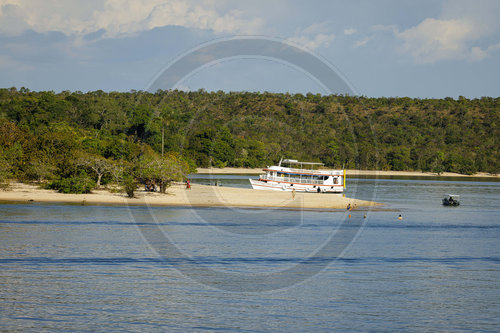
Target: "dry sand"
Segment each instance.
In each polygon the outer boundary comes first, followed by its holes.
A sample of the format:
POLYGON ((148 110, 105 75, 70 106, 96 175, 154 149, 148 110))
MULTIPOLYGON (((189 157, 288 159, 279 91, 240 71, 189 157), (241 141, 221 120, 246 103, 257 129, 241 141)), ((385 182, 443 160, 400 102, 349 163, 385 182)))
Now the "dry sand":
MULTIPOLYGON (((239 207, 275 207, 295 209, 301 208, 308 209, 343 209, 349 204, 359 207, 375 206, 380 204, 368 201, 346 198, 339 194, 297 193, 293 200, 291 192, 267 191, 226 187, 221 187, 193 184, 190 190, 186 189, 184 185, 177 184, 169 188, 165 194, 145 192, 140 190, 136 192, 136 198, 130 199, 122 193, 112 193, 106 190, 96 190, 89 194, 63 194, 50 190, 39 189, 37 186, 19 183, 12 183, 8 191, 0 191, 0 202, 57 202, 87 205, 141 205, 164 206, 216 206, 239 207)), ((393 171, 347 170, 348 177, 360 175, 367 176, 417 176, 432 177, 438 175, 433 173, 393 171)), ((261 168, 248 169, 244 168, 198 168, 198 174, 245 174, 254 175, 263 173, 261 168)), ((457 177, 481 177, 498 178, 499 175, 480 173, 470 176, 452 173, 444 173, 440 176, 457 177)))
MULTIPOLYGON (((494 175, 486 173, 477 173, 473 175, 466 175, 446 172, 439 175, 435 173, 428 172, 408 171, 387 171, 365 170, 346 170, 347 176, 356 176, 360 175, 365 176, 406 176, 429 177, 441 176, 444 177, 479 177, 498 178, 500 175, 494 175)), ((197 174, 241 174, 256 175, 263 174, 262 168, 197 168, 197 174)))
POLYGON ((348 203, 359 208, 378 205, 377 203, 347 198, 339 194, 296 193, 294 200, 291 192, 268 191, 225 187, 210 186, 193 184, 191 189, 186 189, 184 185, 174 185, 168 189, 166 194, 137 191, 137 198, 130 199, 121 193, 111 193, 105 190, 97 190, 90 194, 63 194, 50 190, 40 189, 36 186, 18 183, 12 183, 10 191, 0 191, 0 202, 59 202, 86 205, 140 205, 163 206, 204 206, 249 207, 275 207, 287 209, 345 209, 348 203))

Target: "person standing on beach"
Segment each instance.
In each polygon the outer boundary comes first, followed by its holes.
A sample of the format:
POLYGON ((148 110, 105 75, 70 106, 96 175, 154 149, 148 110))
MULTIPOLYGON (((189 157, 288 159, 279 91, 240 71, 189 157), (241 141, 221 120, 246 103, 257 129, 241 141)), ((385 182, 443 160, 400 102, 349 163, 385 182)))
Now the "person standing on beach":
POLYGON ((292 200, 296 199, 295 198, 296 193, 295 189, 296 188, 292 189, 292 200))

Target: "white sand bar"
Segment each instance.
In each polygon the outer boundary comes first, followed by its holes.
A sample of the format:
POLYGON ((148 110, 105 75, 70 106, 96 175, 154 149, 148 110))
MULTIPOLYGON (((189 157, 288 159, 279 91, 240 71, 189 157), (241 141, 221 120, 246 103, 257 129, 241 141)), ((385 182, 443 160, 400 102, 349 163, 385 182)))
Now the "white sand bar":
POLYGON ((12 183, 10 191, 0 191, 0 202, 57 202, 87 205, 136 205, 169 206, 241 207, 272 207, 294 209, 345 209, 348 204, 359 208, 380 205, 374 202, 347 198, 340 194, 302 193, 297 192, 294 199, 291 192, 268 191, 218 186, 210 186, 193 184, 190 190, 183 185, 174 185, 168 189, 166 194, 137 191, 136 198, 130 199, 121 193, 111 193, 105 190, 94 191, 90 194, 64 194, 49 190, 40 189, 36 186, 18 183, 12 183))

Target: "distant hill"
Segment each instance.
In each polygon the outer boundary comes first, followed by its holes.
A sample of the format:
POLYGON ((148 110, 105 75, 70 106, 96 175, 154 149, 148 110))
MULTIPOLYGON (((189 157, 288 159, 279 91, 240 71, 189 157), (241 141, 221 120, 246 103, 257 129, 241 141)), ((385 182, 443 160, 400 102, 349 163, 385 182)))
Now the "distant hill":
POLYGON ((165 152, 174 152, 199 166, 259 167, 275 163, 282 157, 322 162, 329 166, 361 169, 443 171, 469 174, 481 171, 499 173, 499 137, 500 98, 451 99, 373 98, 331 95, 327 96, 315 95, 236 92, 204 92, 160 91, 153 93, 134 91, 125 93, 96 91, 92 92, 32 92, 25 89, 0 89, 0 163, 9 164, 12 173, 19 176, 28 172, 29 167, 41 163, 51 167, 56 174, 62 168, 61 161, 77 152, 91 153, 112 160, 132 161, 142 154, 146 148, 161 153, 163 131, 165 152))

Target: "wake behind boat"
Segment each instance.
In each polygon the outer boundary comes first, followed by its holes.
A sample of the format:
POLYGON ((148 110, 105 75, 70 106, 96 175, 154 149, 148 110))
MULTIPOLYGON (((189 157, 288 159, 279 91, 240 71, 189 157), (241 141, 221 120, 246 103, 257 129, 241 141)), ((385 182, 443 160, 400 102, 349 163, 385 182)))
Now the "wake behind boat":
POLYGON ((296 160, 286 159, 282 159, 277 166, 273 166, 263 169, 266 173, 259 176, 258 180, 249 179, 253 189, 264 190, 290 191, 305 192, 332 193, 342 193, 345 187, 345 170, 314 170, 314 166, 322 166, 324 163, 306 162, 301 162, 296 160), (311 169, 304 169, 304 166, 309 166, 311 169), (289 165, 286 168, 282 164, 289 165), (297 169, 291 166, 299 166, 297 169))

